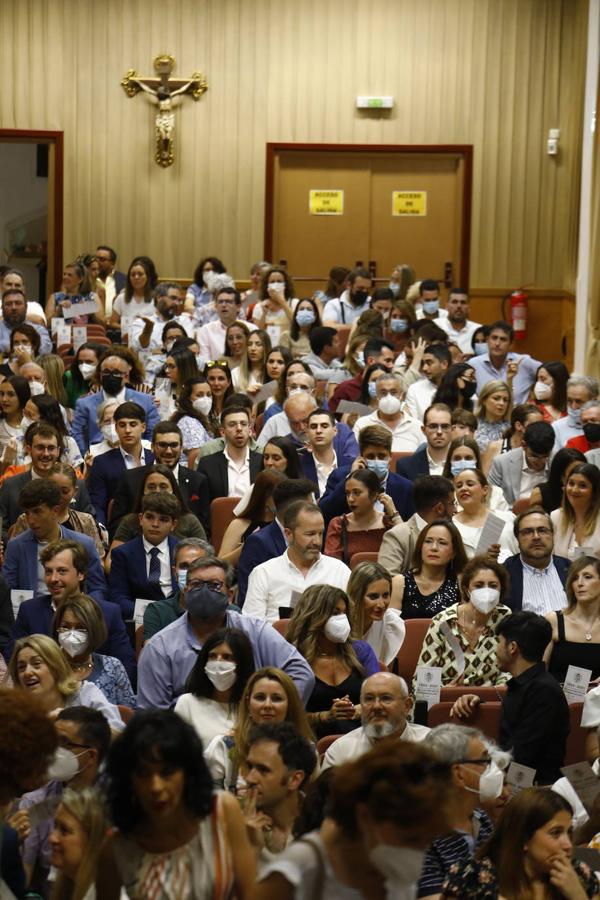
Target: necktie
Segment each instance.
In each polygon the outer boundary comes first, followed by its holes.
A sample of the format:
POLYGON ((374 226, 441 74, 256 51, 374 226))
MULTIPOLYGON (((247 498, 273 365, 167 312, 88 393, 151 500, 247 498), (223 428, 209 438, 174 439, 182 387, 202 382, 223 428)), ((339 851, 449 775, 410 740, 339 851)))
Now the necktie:
POLYGON ((159 583, 160 579, 161 567, 159 557, 160 550, 156 547, 152 547, 150 551, 150 563, 148 581, 155 583, 159 583))

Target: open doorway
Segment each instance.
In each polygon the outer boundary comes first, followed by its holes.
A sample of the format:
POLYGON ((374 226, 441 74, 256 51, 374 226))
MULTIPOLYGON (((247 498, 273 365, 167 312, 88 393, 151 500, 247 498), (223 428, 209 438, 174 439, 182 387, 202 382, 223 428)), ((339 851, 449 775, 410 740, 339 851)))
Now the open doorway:
POLYGON ((63 180, 63 132, 0 130, 0 264, 21 270, 24 276, 28 300, 38 300, 43 308, 49 294, 60 286, 62 266, 63 180))

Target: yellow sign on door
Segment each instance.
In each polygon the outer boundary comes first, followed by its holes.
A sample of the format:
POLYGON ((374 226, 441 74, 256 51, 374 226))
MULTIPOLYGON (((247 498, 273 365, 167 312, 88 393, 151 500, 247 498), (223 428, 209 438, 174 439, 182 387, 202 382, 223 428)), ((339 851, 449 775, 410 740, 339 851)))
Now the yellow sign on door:
POLYGON ((312 215, 343 215, 344 207, 344 190, 309 190, 309 213, 312 215))
POLYGON ((392 191, 392 216, 427 216, 427 191, 392 191))

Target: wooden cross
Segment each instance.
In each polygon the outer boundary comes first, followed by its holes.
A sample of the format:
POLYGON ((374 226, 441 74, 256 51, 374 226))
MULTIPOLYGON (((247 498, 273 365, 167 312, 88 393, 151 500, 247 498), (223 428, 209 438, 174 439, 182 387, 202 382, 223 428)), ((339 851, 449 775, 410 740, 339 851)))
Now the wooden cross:
POLYGON ((174 144, 173 137, 175 118, 172 102, 175 97, 189 93, 196 102, 208 88, 207 82, 200 72, 194 72, 189 79, 174 78, 170 77, 175 68, 175 59, 170 55, 165 54, 156 57, 154 61, 155 76, 139 76, 133 68, 125 74, 121 84, 129 97, 134 97, 141 91, 147 93, 159 105, 155 119, 156 129, 156 143, 155 162, 162 167, 169 167, 174 162, 174 144))

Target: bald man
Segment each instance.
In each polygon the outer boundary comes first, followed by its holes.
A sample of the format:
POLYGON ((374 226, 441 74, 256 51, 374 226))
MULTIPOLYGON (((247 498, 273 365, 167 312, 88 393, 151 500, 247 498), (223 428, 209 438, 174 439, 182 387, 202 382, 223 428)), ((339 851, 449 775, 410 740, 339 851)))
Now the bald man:
POLYGON ((424 726, 408 723, 406 718, 413 704, 405 680, 389 672, 381 672, 368 677, 363 683, 361 691, 361 715, 362 727, 340 737, 326 751, 322 769, 342 764, 358 757, 369 751, 380 741, 386 738, 394 738, 398 740, 418 742, 424 740, 430 729, 424 726))
POLYGON ((317 406, 317 401, 310 391, 300 390, 287 397, 283 405, 283 411, 271 417, 264 426, 257 440, 260 446, 264 447, 273 436, 288 436, 302 444, 306 443, 306 439, 308 424, 308 416, 317 406))

